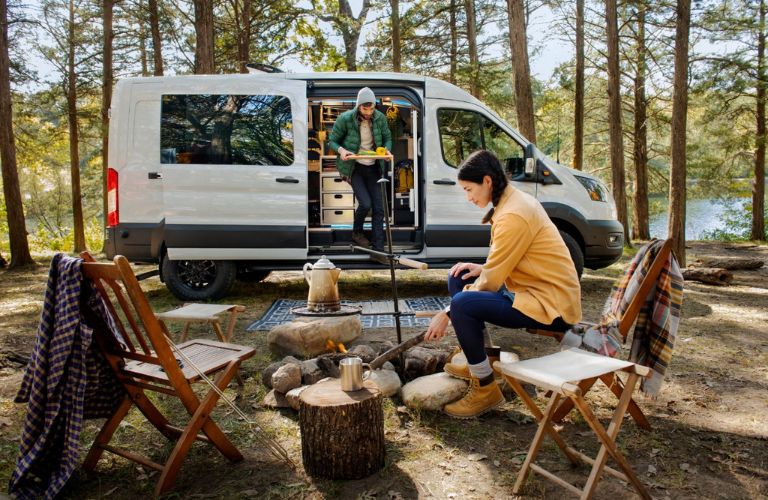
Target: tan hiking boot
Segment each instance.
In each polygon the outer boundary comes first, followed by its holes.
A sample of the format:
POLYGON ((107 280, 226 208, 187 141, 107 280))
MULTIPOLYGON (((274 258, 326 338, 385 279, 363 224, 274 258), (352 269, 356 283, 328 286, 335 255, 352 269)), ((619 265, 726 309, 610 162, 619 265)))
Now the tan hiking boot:
POLYGON ((445 405, 444 412, 450 416, 457 418, 470 418, 478 416, 494 408, 504 401, 504 397, 497 383, 491 383, 481 387, 478 379, 472 378, 470 382, 470 388, 466 395, 461 399, 455 402, 445 405))
POLYGON ((362 232, 353 232, 352 235, 352 240, 356 245, 367 248, 370 247, 370 242, 365 236, 362 232))
MULTIPOLYGON (((444 364, 444 371, 454 377, 466 380, 471 380, 472 376, 467 363, 458 364, 453 362, 444 364)), ((501 372, 495 367, 493 367, 493 362, 498 360, 498 358, 493 358, 489 357, 489 361, 493 369, 494 377, 499 380, 502 376, 501 372)))

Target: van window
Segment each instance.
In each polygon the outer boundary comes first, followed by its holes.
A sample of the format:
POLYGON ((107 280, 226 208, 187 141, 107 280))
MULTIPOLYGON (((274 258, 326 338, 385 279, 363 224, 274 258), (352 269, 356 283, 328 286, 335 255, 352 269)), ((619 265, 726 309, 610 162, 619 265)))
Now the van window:
POLYGON ((479 113, 473 111, 456 109, 439 109, 438 114, 438 121, 444 160, 448 165, 456 167, 472 152, 479 149, 486 149, 494 152, 510 175, 514 176, 523 172, 524 160, 524 148, 497 124, 479 113))
POLYGON ((289 165, 293 163, 294 153, 291 108, 289 99, 283 96, 269 95, 163 95, 162 100, 161 125, 161 163, 188 164, 289 165))

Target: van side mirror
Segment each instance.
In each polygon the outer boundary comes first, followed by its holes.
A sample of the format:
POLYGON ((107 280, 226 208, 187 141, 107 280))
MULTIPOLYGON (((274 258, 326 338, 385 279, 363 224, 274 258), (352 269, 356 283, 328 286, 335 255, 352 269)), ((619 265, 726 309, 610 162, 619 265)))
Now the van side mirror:
POLYGON ((535 147, 531 142, 525 146, 524 154, 525 160, 524 173, 526 177, 532 177, 535 175, 536 167, 535 151, 535 147))

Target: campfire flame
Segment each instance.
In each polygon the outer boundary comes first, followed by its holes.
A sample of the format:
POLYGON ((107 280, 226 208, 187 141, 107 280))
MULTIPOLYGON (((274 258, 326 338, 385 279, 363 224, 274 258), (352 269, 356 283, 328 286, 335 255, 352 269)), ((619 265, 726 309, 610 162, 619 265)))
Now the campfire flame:
POLYGON ((327 349, 331 352, 338 352, 346 354, 347 353, 347 349, 345 347, 343 343, 335 343, 332 339, 328 338, 327 340, 326 338, 326 345, 327 349))

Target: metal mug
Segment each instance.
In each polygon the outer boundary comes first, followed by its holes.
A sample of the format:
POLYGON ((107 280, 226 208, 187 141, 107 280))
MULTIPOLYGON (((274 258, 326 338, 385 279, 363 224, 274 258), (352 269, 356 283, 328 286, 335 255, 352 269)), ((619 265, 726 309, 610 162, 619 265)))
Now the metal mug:
POLYGON ((363 389, 363 382, 370 376, 370 365, 362 362, 362 359, 358 357, 349 357, 341 360, 339 365, 341 381, 341 389, 346 392, 353 392, 363 389), (363 375, 363 369, 368 370, 363 375))

